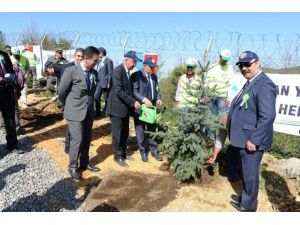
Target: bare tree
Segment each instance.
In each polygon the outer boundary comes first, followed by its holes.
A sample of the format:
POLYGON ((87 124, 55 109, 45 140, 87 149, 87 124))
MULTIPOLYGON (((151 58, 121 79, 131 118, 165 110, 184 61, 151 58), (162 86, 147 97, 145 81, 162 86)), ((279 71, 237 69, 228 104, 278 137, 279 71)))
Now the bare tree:
POLYGON ((40 44, 40 40, 41 38, 35 24, 32 22, 30 26, 26 28, 25 29, 22 34, 22 36, 21 41, 23 45, 29 44, 32 45, 38 45, 40 44))
POLYGON ((1 30, 0 33, 0 49, 4 49, 6 44, 5 36, 3 32, 1 30))

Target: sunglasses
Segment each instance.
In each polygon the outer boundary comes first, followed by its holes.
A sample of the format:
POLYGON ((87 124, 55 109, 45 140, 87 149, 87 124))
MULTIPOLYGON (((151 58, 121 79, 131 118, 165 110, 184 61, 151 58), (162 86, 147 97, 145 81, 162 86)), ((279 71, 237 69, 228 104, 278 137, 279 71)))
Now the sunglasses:
POLYGON ((247 62, 241 63, 237 66, 241 69, 244 67, 248 68, 252 66, 252 64, 256 62, 257 60, 254 61, 250 63, 251 62, 247 62))

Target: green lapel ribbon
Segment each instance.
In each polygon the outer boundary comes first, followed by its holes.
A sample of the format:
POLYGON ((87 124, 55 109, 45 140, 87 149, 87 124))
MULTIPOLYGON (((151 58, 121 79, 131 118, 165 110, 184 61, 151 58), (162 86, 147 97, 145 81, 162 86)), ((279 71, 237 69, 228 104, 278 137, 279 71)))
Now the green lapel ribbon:
POLYGON ((248 101, 250 97, 251 96, 247 93, 243 95, 242 100, 243 100, 241 104, 240 105, 241 108, 244 104, 246 110, 248 107, 248 101))

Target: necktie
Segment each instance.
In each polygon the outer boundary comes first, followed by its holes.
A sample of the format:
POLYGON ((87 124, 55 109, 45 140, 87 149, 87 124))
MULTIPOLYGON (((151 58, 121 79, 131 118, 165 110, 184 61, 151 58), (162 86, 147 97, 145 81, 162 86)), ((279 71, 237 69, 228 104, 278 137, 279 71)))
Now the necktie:
POLYGON ((152 90, 150 78, 150 75, 147 75, 147 81, 148 79, 147 86, 148 92, 148 96, 151 101, 153 100, 152 90))
POLYGON ((90 81, 89 70, 85 70, 85 77, 88 89, 89 90, 90 90, 91 82, 90 81))
POLYGON ((1 63, 0 64, 0 77, 4 78, 4 74, 1 63))
POLYGON ((131 72, 127 71, 127 75, 129 80, 130 80, 130 73, 131 72))
POLYGON ((248 80, 244 85, 243 87, 238 94, 236 99, 235 102, 235 104, 238 100, 240 96, 246 88, 250 83, 248 80))

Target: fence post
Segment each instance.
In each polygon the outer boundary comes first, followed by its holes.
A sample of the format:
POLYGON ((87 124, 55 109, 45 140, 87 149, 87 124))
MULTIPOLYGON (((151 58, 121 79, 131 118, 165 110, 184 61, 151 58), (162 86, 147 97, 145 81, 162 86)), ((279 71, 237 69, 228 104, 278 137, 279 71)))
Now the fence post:
POLYGON ((20 39, 20 35, 18 35, 15 41, 15 46, 18 46, 18 40, 20 39))
POLYGON ((43 57, 43 43, 46 37, 46 35, 44 35, 41 41, 40 45, 40 49, 41 61, 41 66, 42 70, 41 73, 43 77, 44 66, 43 57))
POLYGON ((79 40, 81 36, 80 35, 79 33, 78 35, 74 42, 74 46, 76 49, 77 43, 79 40))
POLYGON ((123 46, 122 45, 124 56, 125 54, 125 49, 128 41, 129 35, 128 35, 125 40, 123 46))

